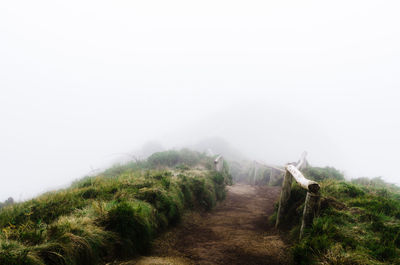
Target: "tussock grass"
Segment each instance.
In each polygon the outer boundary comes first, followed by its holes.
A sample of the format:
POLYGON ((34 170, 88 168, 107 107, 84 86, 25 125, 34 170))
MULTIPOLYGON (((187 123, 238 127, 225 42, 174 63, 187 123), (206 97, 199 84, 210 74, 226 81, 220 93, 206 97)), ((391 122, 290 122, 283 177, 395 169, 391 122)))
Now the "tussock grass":
POLYGON ((128 257, 138 254, 145 254, 148 250, 152 239, 169 226, 177 223, 185 209, 210 209, 215 206, 217 200, 223 199, 225 195, 225 185, 232 181, 225 168, 223 174, 211 170, 213 159, 198 153, 185 150, 181 151, 171 151, 155 154, 146 161, 132 162, 122 165, 117 165, 96 176, 84 178, 73 183, 68 189, 47 193, 29 201, 6 206, 0 210, 0 264, 94 264, 111 259, 128 257))
POLYGON ((292 189, 289 212, 283 221, 283 229, 289 230, 293 240, 297 240, 292 249, 294 259, 297 264, 400 264, 400 201, 396 189, 389 184, 387 189, 380 181, 378 185, 374 185, 369 182, 366 186, 364 178, 362 183, 356 180, 351 182, 341 181, 336 178, 326 178, 320 182, 322 196, 320 213, 319 217, 314 219, 312 227, 306 231, 302 240, 298 241, 302 212, 304 205, 305 193, 295 183, 292 189))

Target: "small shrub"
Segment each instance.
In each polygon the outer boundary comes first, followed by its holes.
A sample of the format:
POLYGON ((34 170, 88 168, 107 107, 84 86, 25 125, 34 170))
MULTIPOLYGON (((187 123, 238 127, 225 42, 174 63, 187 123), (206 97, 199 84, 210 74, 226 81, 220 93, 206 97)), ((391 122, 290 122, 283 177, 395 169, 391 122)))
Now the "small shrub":
POLYGON ((134 204, 126 202, 117 203, 116 206, 110 210, 106 219, 102 222, 106 229, 117 233, 121 238, 125 239, 128 248, 124 248, 128 252, 133 253, 137 252, 144 253, 148 250, 152 233, 152 231, 149 219, 150 218, 142 209, 142 204, 134 204), (128 251, 129 247, 133 247, 134 248, 128 251))
POLYGON ((99 194, 99 191, 94 188, 88 188, 85 190, 83 190, 82 194, 82 198, 87 199, 92 199, 96 198, 99 194))
POLYGON ((344 180, 344 176, 343 173, 332 167, 323 167, 325 168, 317 167, 309 167, 303 170, 303 174, 309 178, 318 182, 321 181, 328 179, 340 180, 344 180))
POLYGON ((30 249, 28 249, 16 241, 9 240, 5 241, 0 240, 0 264, 15 265, 43 265, 45 264, 41 258, 37 256, 35 252, 30 249))

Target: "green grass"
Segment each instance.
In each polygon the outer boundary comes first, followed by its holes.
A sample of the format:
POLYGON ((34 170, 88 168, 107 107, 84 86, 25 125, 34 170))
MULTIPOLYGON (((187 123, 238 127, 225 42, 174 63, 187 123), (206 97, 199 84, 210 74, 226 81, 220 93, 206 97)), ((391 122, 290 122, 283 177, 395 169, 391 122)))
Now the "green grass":
POLYGON ((132 162, 122 165, 117 165, 96 176, 84 178, 73 183, 69 188, 55 192, 50 192, 28 201, 7 206, 0 210, 0 264, 95 264, 104 261, 144 254, 148 251, 153 238, 168 227, 177 223, 186 209, 208 210, 215 206, 217 200, 222 200, 225 195, 225 185, 232 181, 225 168, 223 173, 212 171, 213 159, 198 153, 184 150, 159 153, 152 155, 148 161, 132 162), (176 159, 177 153, 180 158, 176 159))
POLYGON ((290 209, 283 222, 282 229, 290 234, 295 243, 292 249, 293 257, 296 264, 400 264, 400 203, 398 189, 391 185, 380 182, 374 184, 370 182, 366 183, 366 179, 348 182, 334 178, 324 178, 321 182, 321 207, 319 217, 314 219, 312 227, 306 230, 303 239, 298 242, 302 211, 304 204, 305 192, 294 183, 290 200, 290 209))
POLYGON ((317 181, 322 181, 327 179, 344 180, 344 176, 343 173, 336 169, 332 167, 323 167, 325 168, 319 167, 307 167, 306 169, 302 170, 302 173, 310 179, 317 181))

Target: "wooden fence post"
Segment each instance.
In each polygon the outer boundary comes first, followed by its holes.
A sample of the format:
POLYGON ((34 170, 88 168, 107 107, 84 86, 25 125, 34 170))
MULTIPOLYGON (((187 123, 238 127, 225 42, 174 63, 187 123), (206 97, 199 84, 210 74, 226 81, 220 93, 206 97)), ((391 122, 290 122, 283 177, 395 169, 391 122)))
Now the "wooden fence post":
POLYGON ((273 174, 273 169, 270 169, 270 175, 268 183, 268 186, 271 186, 272 182, 273 174))
POLYGON ((319 192, 315 193, 307 192, 307 194, 304 206, 302 221, 300 232, 300 239, 303 237, 304 229, 312 226, 313 220, 317 215, 320 207, 320 194, 319 192))
POLYGON ((316 182, 305 178, 303 174, 299 170, 299 169, 307 167, 307 162, 305 158, 308 153, 304 152, 299 162, 295 165, 290 164, 286 166, 286 172, 284 177, 277 215, 275 227, 278 227, 282 217, 287 213, 288 203, 290 196, 292 180, 294 179, 301 187, 307 190, 307 194, 304 205, 301 228, 300 231, 300 240, 303 236, 304 230, 312 225, 314 219, 318 214, 320 206, 320 185, 316 182))
POLYGON ((253 176, 252 185, 255 185, 256 181, 257 169, 257 165, 255 160, 254 163, 254 172, 253 176))
POLYGON ((291 174, 287 169, 286 171, 283 182, 281 194, 280 198, 278 211, 277 214, 275 227, 277 228, 279 225, 281 217, 286 213, 287 209, 287 204, 290 197, 291 191, 291 187, 293 178, 291 174))
POLYGON ((223 168, 223 160, 222 155, 219 155, 214 161, 215 166, 215 170, 218 172, 222 172, 223 168))

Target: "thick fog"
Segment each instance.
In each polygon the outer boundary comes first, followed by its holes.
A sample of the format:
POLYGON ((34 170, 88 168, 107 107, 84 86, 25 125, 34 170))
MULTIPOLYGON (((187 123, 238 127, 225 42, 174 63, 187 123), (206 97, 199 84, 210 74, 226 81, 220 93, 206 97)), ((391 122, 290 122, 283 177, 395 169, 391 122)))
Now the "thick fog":
POLYGON ((47 190, 65 186, 73 180, 121 159, 129 159, 151 140, 153 148, 176 148, 195 145, 204 139, 221 137, 249 159, 257 159, 276 164, 296 161, 304 150, 308 151, 310 164, 320 166, 330 165, 344 171, 348 177, 382 176, 386 181, 400 183, 399 162, 400 134, 400 21, 398 1, 211 1, 22 1, 2 0, 0 7, 0 202, 11 196, 18 201, 47 190))

